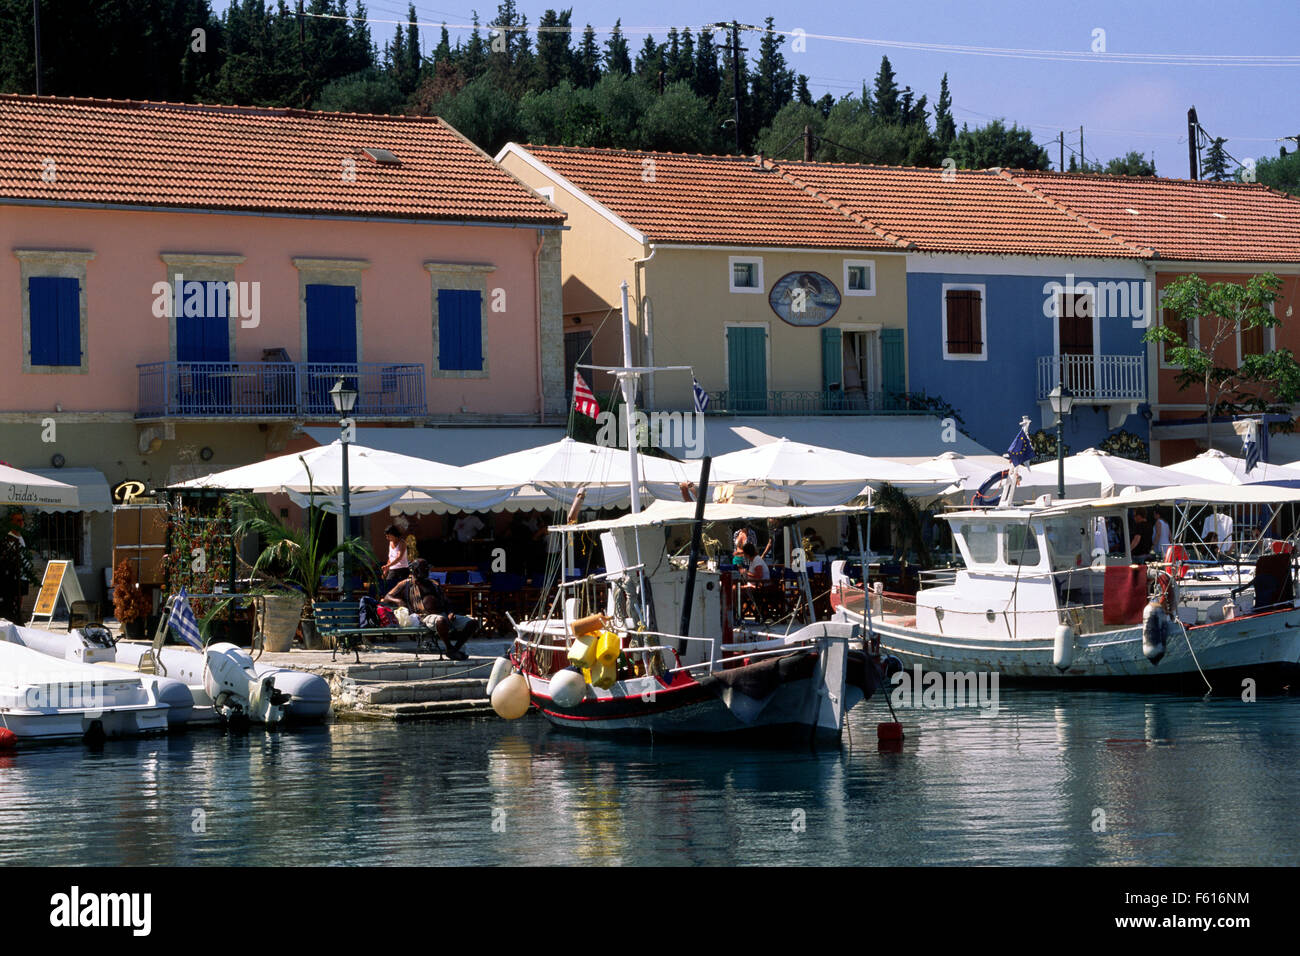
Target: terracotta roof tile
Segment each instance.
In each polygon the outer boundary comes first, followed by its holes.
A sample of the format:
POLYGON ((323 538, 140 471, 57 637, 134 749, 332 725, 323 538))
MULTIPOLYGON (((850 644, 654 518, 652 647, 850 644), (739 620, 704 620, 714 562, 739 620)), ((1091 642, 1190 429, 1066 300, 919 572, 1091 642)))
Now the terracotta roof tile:
POLYGON ((1300 262, 1300 200, 1257 184, 1025 171, 1008 171, 1007 178, 1024 187, 1056 199, 1096 225, 1132 242, 1152 248, 1160 258, 1185 260, 1285 262, 1300 262))
POLYGON ((0 95, 0 200, 138 205, 275 213, 522 222, 559 226, 565 217, 534 194, 443 121, 435 117, 391 117, 274 109, 0 95), (381 165, 362 152, 367 147, 391 150, 401 162, 398 166, 381 165), (52 182, 42 179, 47 160, 55 164, 52 182))
POLYGON ((767 164, 761 168, 754 158, 527 145, 523 149, 651 240, 684 243, 831 248, 904 249, 906 244, 857 213, 832 206, 767 164))
POLYGON ((790 178, 808 185, 824 197, 858 213, 924 252, 1142 258, 1150 255, 1149 251, 1083 219, 1061 204, 1017 186, 994 170, 952 170, 823 163, 786 162, 779 165, 790 178))

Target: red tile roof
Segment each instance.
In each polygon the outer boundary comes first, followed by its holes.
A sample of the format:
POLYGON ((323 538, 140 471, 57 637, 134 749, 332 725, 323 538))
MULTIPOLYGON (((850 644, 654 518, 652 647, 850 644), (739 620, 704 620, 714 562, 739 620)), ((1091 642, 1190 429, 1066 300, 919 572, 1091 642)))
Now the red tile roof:
POLYGON ((770 167, 759 167, 753 157, 720 156, 528 145, 520 147, 651 240, 683 243, 830 248, 905 249, 908 244, 860 216, 838 209, 770 167))
POLYGON ((0 200, 99 203, 256 212, 448 220, 485 220, 560 225, 564 216, 535 195, 440 118, 371 116, 294 110, 0 95, 0 200), (378 164, 362 151, 367 147, 391 150, 401 162, 396 166, 378 164), (55 165, 52 181, 41 178, 48 159, 55 165))
POLYGON ((1141 258, 1149 256, 1149 251, 1081 218, 1063 206, 1029 190, 1020 189, 994 171, 951 170, 824 163, 785 162, 779 164, 788 179, 806 184, 827 200, 847 208, 914 244, 917 250, 931 252, 1141 258))
POLYGON ((1025 171, 1007 171, 1005 177, 1031 191, 1053 197, 1099 227, 1154 250, 1160 258, 1185 260, 1285 262, 1300 262, 1300 199, 1276 192, 1260 184, 1222 183, 1187 180, 1025 171))

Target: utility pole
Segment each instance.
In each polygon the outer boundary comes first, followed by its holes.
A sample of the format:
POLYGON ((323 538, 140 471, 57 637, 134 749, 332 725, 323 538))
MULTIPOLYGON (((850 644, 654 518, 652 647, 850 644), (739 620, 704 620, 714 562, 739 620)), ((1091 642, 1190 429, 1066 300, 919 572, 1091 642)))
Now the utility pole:
POLYGON ((1199 123, 1194 105, 1188 111, 1188 135, 1189 157, 1189 178, 1193 180, 1199 180, 1198 143, 1198 137, 1199 123))
POLYGON ((709 25, 715 28, 731 31, 731 49, 733 80, 733 102, 734 106, 733 119, 735 130, 735 150, 737 154, 741 154, 741 84, 739 70, 739 61, 740 53, 748 50, 739 46, 739 31, 742 27, 753 30, 758 28, 751 25, 742 25, 733 20, 730 24, 720 22, 709 25))
POLYGON ((1086 171, 1086 157, 1084 151, 1084 129, 1082 125, 1080 127, 1080 147, 1079 149, 1080 163, 1079 163, 1081 171, 1086 171))
POLYGON ((42 95, 41 35, 40 26, 40 0, 33 0, 34 43, 35 83, 35 95, 42 95))
POLYGON ((803 160, 806 162, 812 162, 812 144, 813 138, 810 126, 805 124, 803 131, 803 160))
POLYGON ((1060 131, 1058 136, 1059 156, 1058 171, 1065 172, 1064 149, 1064 132, 1060 131))

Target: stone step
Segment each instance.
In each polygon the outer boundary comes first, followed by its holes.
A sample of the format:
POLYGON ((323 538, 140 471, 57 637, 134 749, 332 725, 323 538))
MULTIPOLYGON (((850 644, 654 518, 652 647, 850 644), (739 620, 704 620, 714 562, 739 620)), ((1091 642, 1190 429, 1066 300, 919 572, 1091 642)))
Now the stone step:
POLYGON ((383 704, 338 711, 337 717, 341 720, 373 721, 377 720, 398 721, 493 715, 489 698, 473 698, 461 700, 431 701, 416 703, 383 704))
POLYGON ((434 680, 390 681, 374 683, 356 681, 343 689, 343 696, 351 698, 360 707, 382 704, 397 704, 463 700, 469 698, 482 698, 485 694, 486 678, 443 678, 434 680))
POLYGON ((465 661, 435 660, 380 662, 364 662, 339 668, 336 672, 343 677, 359 683, 377 683, 415 681, 451 676, 466 672, 481 674, 485 677, 489 674, 494 659, 472 658, 465 661))

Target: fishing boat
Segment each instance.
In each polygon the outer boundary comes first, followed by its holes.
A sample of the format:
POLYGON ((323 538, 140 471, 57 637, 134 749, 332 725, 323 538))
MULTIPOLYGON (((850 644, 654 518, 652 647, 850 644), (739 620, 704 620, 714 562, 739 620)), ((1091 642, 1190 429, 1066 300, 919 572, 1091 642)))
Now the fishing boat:
POLYGON ((832 565, 831 601, 839 620, 860 624, 901 667, 946 672, 998 672, 1003 679, 1081 683, 1161 684, 1239 692, 1247 678, 1260 690, 1300 686, 1300 623, 1293 542, 1281 537, 1237 541, 1233 559, 1194 560, 1194 544, 1176 543, 1157 561, 1135 564, 1129 549, 1129 510, 1164 505, 1185 516, 1174 523, 1186 542, 1194 524, 1190 516, 1222 509, 1255 509, 1275 520, 1281 505, 1300 503, 1300 491, 1278 487, 1201 485, 1126 492, 1111 498, 1054 502, 1047 495, 1030 504, 961 510, 939 515, 950 527, 963 567, 924 575, 916 595, 885 593, 876 585, 868 593, 843 561, 832 565), (1119 523, 1119 548, 1111 551, 1102 521, 1119 523))
POLYGON ((0 640, 0 730, 0 742, 10 745, 15 741, 109 738, 144 735, 167 732, 170 707, 155 676, 115 672, 78 661, 57 660, 17 643, 0 640))
MULTIPOLYGON (((791 525, 814 515, 857 512, 852 508, 778 508, 739 504, 708 504, 710 458, 702 458, 698 487, 681 502, 658 501, 642 510, 639 499, 639 459, 633 414, 626 415, 631 513, 616 519, 577 522, 578 502, 565 523, 549 530, 564 539, 561 564, 551 596, 534 619, 518 623, 510 657, 498 660, 488 687, 495 710, 504 717, 522 716, 532 704, 559 729, 590 734, 839 741, 847 712, 880 685, 879 661, 862 648, 859 624, 817 619, 807 573, 800 570, 802 600, 780 619, 765 619, 759 591, 736 580, 728 566, 705 562, 700 548, 704 526, 716 522, 779 522, 791 525), (570 543, 582 535, 598 536, 604 570, 570 579, 570 543), (675 552, 668 543, 675 529, 689 533, 690 545, 675 552)), ((691 369, 633 367, 624 283, 624 367, 582 366, 617 377, 630 410, 636 407, 637 386, 642 375, 691 369)))

